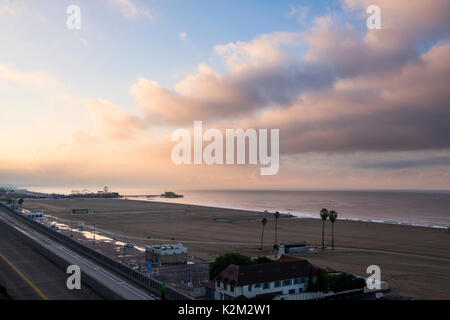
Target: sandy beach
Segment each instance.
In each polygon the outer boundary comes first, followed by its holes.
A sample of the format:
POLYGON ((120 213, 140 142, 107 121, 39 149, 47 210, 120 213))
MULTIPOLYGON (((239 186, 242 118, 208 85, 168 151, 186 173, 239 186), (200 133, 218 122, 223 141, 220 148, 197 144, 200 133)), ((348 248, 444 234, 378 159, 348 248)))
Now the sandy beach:
MULTIPOLYGON (((189 255, 206 260, 212 260, 217 256, 230 251, 235 251, 253 256, 274 255, 273 247, 275 236, 275 220, 273 216, 255 212, 196 206, 143 201, 106 199, 64 199, 60 200, 26 200, 23 207, 30 210, 38 210, 43 209, 45 213, 63 219, 83 222, 120 235, 125 231, 129 240, 145 245, 166 242, 181 242, 189 249, 189 255), (263 251, 259 250, 260 239, 262 228, 260 221, 264 216, 269 220, 265 230, 263 251), (90 214, 71 214, 74 208, 89 208, 90 214)), ((335 251, 327 250, 302 255, 309 261, 318 265, 366 276, 366 270, 369 265, 381 266, 382 280, 389 282, 393 292, 420 299, 450 299, 450 235, 441 229, 339 220, 335 224, 335 251)), ((320 246, 322 225, 321 219, 303 219, 282 215, 278 221, 278 242, 305 241, 314 246, 320 246)), ((331 246, 331 222, 326 222, 326 245, 331 246)))

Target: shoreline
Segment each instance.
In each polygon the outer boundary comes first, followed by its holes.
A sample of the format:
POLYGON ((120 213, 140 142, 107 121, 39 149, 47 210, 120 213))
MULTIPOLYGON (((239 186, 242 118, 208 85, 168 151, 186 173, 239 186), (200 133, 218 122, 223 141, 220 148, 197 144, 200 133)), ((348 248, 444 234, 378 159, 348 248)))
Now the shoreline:
MULTIPOLYGON (((339 217, 338 218, 339 221, 350 221, 357 222, 372 223, 404 226, 419 227, 435 229, 440 229, 445 230, 450 227, 446 225, 430 225, 413 223, 405 221, 390 221, 378 219, 350 218, 339 217)), ((162 204, 186 205, 208 208, 230 210, 243 211, 266 214, 264 212, 256 209, 251 209, 239 207, 224 206, 187 203, 164 201, 156 201, 130 197, 126 197, 119 200, 126 200, 146 202, 162 204)), ((281 214, 286 216, 290 216, 294 218, 305 219, 309 219, 320 220, 319 213, 315 214, 309 213, 303 213, 287 211, 277 211, 281 214)), ((275 212, 269 212, 267 215, 273 214, 275 212)))

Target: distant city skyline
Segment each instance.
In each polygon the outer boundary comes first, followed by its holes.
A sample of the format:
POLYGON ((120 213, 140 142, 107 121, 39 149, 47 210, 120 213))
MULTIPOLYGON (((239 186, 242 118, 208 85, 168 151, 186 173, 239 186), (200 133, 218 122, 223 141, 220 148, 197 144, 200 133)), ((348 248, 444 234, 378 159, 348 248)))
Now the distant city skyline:
POLYGON ((0 113, 0 183, 49 189, 110 186, 112 190, 129 189, 290 189, 450 189, 450 97, 448 91, 450 80, 450 2, 446 0, 421 0, 237 1, 163 1, 125 0, 35 1, 17 0, 0 2, 0 113), (259 165, 175 165, 171 160, 171 133, 178 128, 192 129, 193 121, 202 121, 205 128, 263 128, 280 130, 280 167, 277 175, 261 177, 259 165), (366 8, 373 4, 381 6, 381 30, 368 30, 366 8), (81 30, 69 30, 66 24, 70 4, 81 8, 81 30))

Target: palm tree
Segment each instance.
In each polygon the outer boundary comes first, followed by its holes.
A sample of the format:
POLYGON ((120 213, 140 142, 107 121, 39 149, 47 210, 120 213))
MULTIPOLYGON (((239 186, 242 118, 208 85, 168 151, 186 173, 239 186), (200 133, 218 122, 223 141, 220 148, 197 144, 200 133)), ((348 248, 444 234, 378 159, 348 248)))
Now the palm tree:
POLYGON ((280 215, 280 214, 278 211, 274 213, 275 221, 275 241, 274 248, 276 249, 278 245, 277 236, 277 221, 280 215))
POLYGON ((325 248, 324 243, 324 224, 327 219, 329 214, 327 209, 325 208, 323 208, 320 212, 320 216, 322 220, 322 249, 324 249, 325 248))
POLYGON ((332 251, 334 251, 334 223, 337 219, 337 212, 333 210, 329 212, 329 219, 332 224, 332 251))
POLYGON ((261 239, 261 243, 260 250, 262 250, 263 246, 263 242, 264 230, 266 223, 267 225, 268 220, 264 217, 261 221, 263 227, 262 232, 261 239))

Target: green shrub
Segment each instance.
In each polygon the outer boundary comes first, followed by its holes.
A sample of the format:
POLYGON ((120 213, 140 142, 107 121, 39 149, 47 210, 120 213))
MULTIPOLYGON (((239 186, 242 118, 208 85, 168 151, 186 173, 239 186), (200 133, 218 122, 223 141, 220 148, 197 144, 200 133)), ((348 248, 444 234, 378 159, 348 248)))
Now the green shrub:
POLYGON ((243 265, 249 265, 254 263, 251 257, 238 253, 227 253, 223 255, 216 258, 214 262, 209 264, 209 275, 211 280, 221 273, 228 265, 232 264, 240 266, 243 265))

